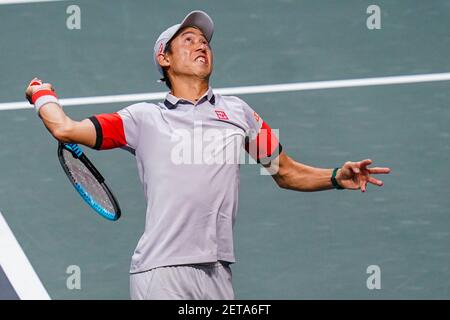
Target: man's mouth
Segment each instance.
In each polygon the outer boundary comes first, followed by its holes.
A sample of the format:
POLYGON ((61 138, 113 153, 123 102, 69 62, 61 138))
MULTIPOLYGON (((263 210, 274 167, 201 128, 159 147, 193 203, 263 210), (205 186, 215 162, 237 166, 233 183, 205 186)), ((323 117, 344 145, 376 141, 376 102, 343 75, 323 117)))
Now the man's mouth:
POLYGON ((195 57, 195 62, 199 62, 205 64, 207 64, 208 60, 207 60, 206 56, 201 55, 199 56, 196 58, 195 57))

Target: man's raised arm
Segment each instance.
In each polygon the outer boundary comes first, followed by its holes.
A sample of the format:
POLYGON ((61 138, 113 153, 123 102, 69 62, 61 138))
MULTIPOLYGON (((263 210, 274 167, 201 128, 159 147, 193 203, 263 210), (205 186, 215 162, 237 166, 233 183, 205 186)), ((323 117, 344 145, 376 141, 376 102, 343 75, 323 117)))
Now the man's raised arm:
POLYGON ((43 82, 35 77, 30 83, 26 90, 26 96, 29 102, 34 104, 36 110, 41 119, 48 130, 54 138, 61 142, 82 144, 92 148, 95 144, 96 140, 96 131, 94 125, 91 120, 87 119, 80 121, 75 121, 69 118, 64 112, 61 106, 59 105, 57 96, 53 89, 51 84, 43 82))

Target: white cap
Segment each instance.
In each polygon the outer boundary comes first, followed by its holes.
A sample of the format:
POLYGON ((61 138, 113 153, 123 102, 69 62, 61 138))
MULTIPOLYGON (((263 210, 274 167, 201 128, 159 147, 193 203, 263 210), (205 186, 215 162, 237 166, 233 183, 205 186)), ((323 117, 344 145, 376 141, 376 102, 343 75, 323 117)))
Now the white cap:
POLYGON ((156 42, 154 48, 154 61, 159 72, 163 75, 163 69, 159 64, 157 58, 159 54, 163 52, 167 44, 174 36, 179 30, 185 27, 196 27, 200 29, 203 33, 209 43, 210 42, 214 31, 214 24, 211 18, 205 12, 196 10, 189 13, 183 20, 180 24, 173 25, 160 34, 156 42))

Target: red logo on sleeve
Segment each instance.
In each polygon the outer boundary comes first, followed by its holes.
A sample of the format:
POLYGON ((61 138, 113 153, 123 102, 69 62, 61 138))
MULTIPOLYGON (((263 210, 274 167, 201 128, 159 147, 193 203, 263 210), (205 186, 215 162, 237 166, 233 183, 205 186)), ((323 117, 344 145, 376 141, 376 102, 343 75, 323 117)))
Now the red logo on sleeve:
POLYGON ((227 115, 224 111, 219 110, 215 110, 215 112, 219 120, 229 120, 228 116, 227 115))

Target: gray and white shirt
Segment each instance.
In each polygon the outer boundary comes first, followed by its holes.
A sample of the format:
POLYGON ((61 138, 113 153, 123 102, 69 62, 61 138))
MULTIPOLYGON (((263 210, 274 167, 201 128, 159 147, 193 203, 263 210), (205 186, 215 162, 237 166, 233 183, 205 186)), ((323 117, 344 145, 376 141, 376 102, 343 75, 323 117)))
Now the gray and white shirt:
POLYGON ((255 160, 274 159, 281 151, 281 146, 269 127, 256 112, 243 101, 237 97, 214 94, 211 88, 195 104, 168 94, 165 100, 157 104, 144 102, 131 105, 115 113, 96 115, 90 118, 97 131, 96 149, 126 148, 134 153, 147 204, 145 229, 132 258, 130 273, 136 273, 163 266, 215 262, 220 260, 233 263, 235 259, 233 245, 233 227, 238 207, 239 167, 242 157, 243 146, 255 160))

